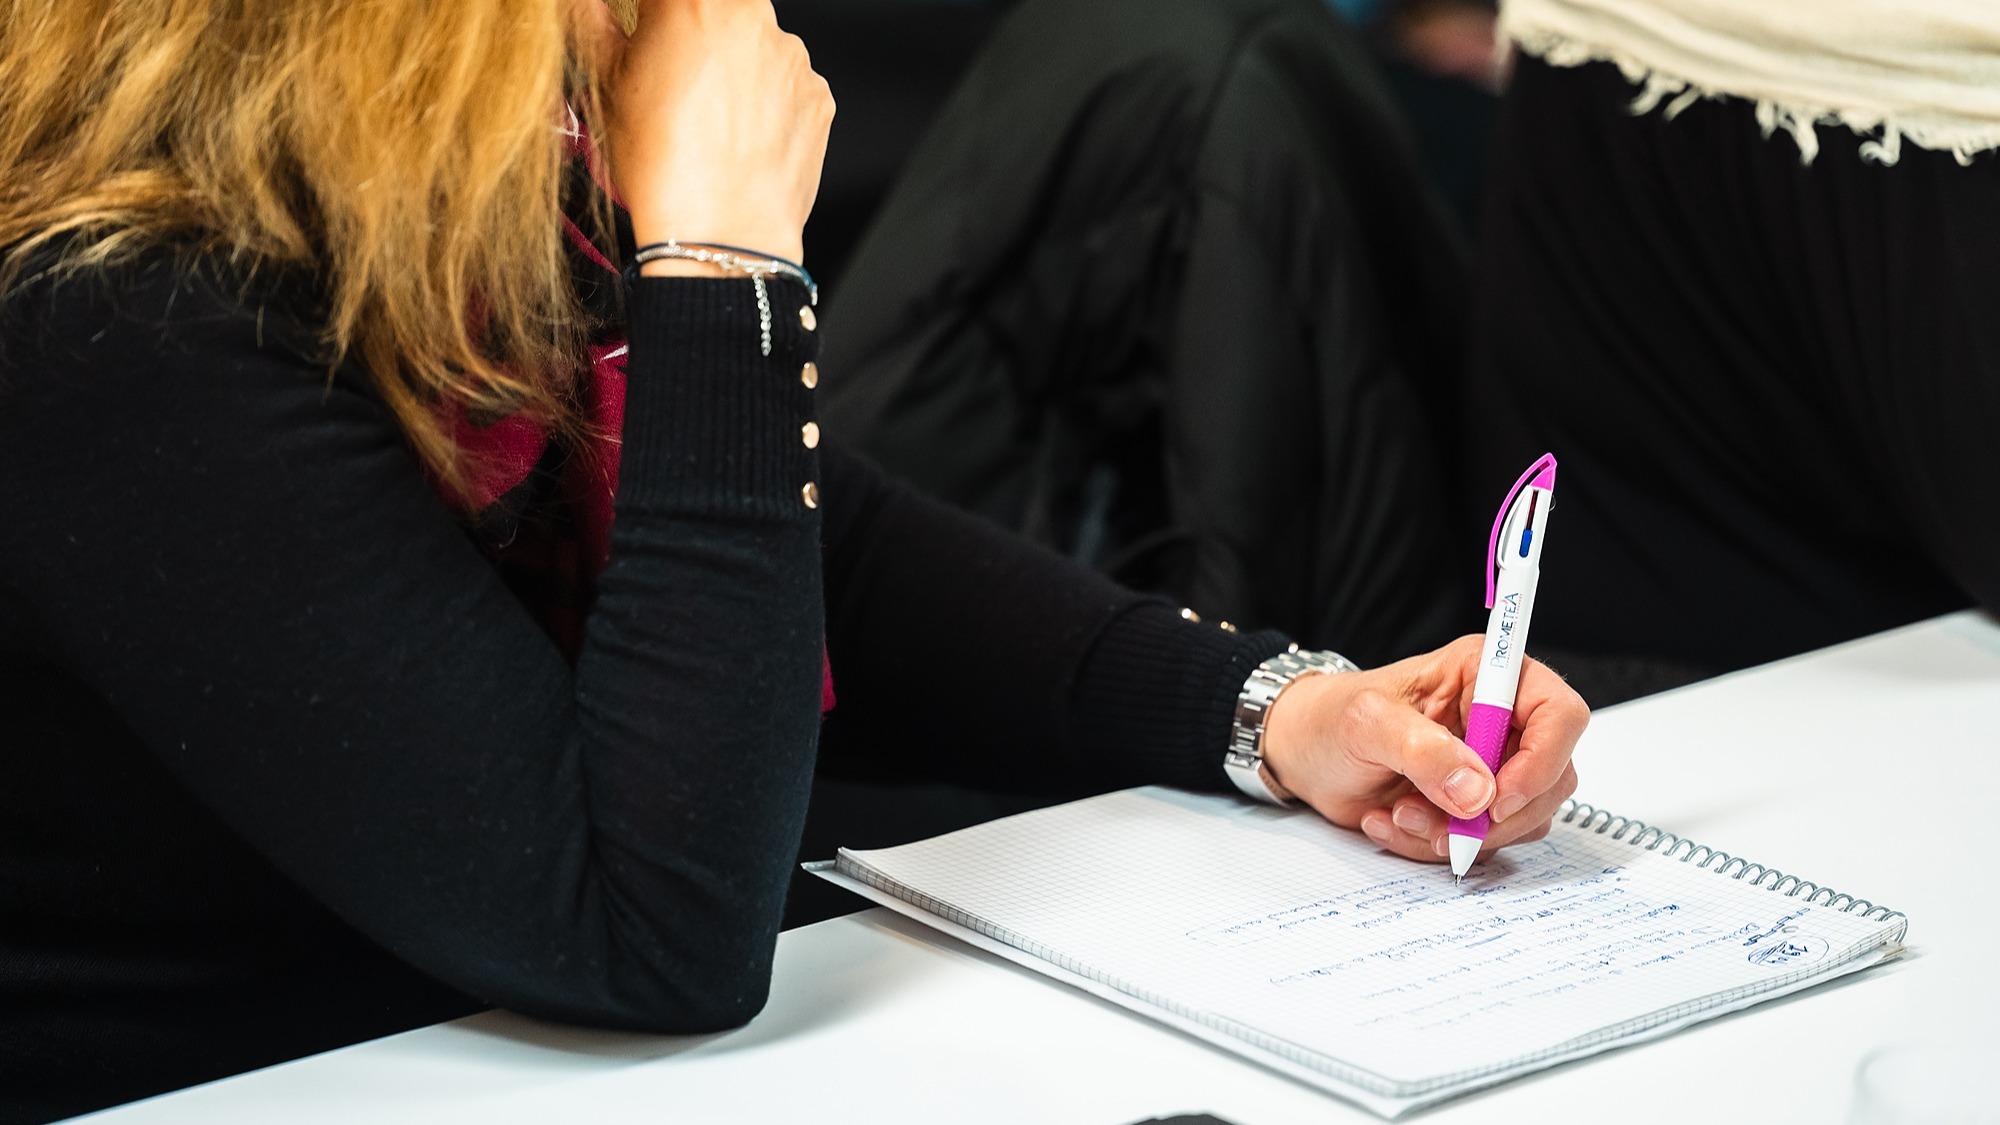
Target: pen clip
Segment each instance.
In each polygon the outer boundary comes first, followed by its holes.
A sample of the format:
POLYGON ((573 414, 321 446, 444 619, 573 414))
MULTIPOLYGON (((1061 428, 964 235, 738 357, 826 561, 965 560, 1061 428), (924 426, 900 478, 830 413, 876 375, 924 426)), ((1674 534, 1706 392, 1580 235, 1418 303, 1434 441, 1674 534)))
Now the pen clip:
POLYGON ((1486 563, 1486 587, 1485 606, 1490 609, 1494 605, 1499 564, 1498 554, 1501 535, 1524 490, 1532 486, 1552 492, 1557 463, 1553 453, 1546 453, 1528 468, 1514 484, 1500 508, 1493 525, 1486 563))

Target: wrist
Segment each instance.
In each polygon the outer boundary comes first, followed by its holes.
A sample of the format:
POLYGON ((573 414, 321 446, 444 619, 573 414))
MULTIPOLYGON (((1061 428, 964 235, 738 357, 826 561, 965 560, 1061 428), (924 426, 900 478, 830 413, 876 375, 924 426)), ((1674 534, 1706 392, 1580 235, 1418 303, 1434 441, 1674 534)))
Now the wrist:
POLYGON ((1311 699, 1332 688, 1335 677, 1325 673, 1359 671, 1349 660, 1333 652, 1297 651, 1296 646, 1261 663, 1247 678, 1237 703, 1225 768, 1232 782, 1248 796, 1278 804, 1289 804, 1297 800, 1285 779, 1294 750, 1310 743, 1310 716, 1320 712, 1311 699))
POLYGON ((731 275, 716 263, 679 259, 662 259, 643 263, 637 272, 643 277, 688 277, 725 278, 731 275))
POLYGON ((781 224, 755 223, 684 216, 671 220, 656 218, 644 219, 636 212, 632 212, 633 233, 636 246, 644 246, 675 241, 690 244, 724 245, 742 247, 766 255, 796 262, 803 260, 802 232, 797 229, 786 231, 781 224))
POLYGON ((1311 673, 1298 676, 1289 682, 1272 702, 1266 718, 1262 744, 1262 759, 1270 778, 1288 792, 1296 792, 1286 781, 1297 782, 1302 771, 1298 764, 1304 756, 1302 751, 1314 741, 1314 717, 1325 712, 1323 706, 1326 696, 1340 687, 1335 676, 1311 673))
POLYGON ((766 357, 772 353, 773 314, 767 280, 781 279, 797 283, 807 292, 807 305, 799 310, 802 325, 809 331, 816 327, 810 307, 818 302, 818 286, 802 266, 796 262, 774 258, 765 253, 742 247, 670 240, 666 242, 639 246, 624 269, 628 282, 635 282, 649 265, 661 262, 689 262, 713 269, 723 275, 743 275, 753 283, 759 315, 761 350, 766 357))

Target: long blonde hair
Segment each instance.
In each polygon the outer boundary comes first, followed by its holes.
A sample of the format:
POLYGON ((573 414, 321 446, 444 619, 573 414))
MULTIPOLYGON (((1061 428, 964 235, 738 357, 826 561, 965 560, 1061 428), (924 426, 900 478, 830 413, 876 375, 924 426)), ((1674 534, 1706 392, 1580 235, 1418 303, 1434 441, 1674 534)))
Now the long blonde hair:
POLYGON ((10 281, 30 254, 60 245, 63 271, 112 264, 166 240, 191 241, 246 266, 304 265, 324 278, 328 357, 358 359, 369 371, 424 463, 447 485, 464 490, 466 469, 441 406, 462 406, 476 415, 525 413, 562 432, 578 426, 568 389, 586 325, 571 282, 557 215, 567 172, 561 118, 565 94, 594 106, 588 80, 573 63, 570 11, 564 0, 0 0, 0 247, 0 282, 10 281))

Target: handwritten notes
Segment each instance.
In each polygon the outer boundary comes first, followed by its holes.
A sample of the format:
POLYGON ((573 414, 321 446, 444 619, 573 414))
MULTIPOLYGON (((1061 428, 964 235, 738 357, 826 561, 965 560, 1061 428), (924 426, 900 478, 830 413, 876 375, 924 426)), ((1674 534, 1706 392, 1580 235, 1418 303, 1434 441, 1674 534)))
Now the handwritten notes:
POLYGON ((1482 1051, 1477 1036, 1514 1038, 1523 1019, 1581 1035, 1670 1002, 1698 966, 1700 990, 1749 984, 1776 971, 1809 965, 1826 956, 1829 940, 1816 931, 1823 918, 1840 933, 1857 929, 1845 915, 1760 892, 1746 896, 1706 884, 1732 882, 1715 876, 1689 881, 1686 866, 1634 873, 1632 849, 1595 835, 1562 833, 1552 840, 1521 847, 1459 889, 1433 872, 1405 873, 1348 892, 1189 929, 1191 942, 1228 948, 1261 947, 1250 953, 1265 970, 1264 987, 1294 993, 1313 1013, 1303 1022, 1288 1002, 1246 993, 1240 1005, 1262 1021, 1306 1032, 1336 1022, 1356 1032, 1420 1039, 1414 1049, 1435 1052, 1448 1039, 1457 1051, 1482 1051), (1476 1041, 1461 1045, 1456 1030, 1470 1026, 1476 1041))
POLYGON ((1141 789, 1027 814, 901 848, 841 854, 842 872, 952 916, 971 928, 1153 1005, 1367 1085, 1404 1090, 1464 1080, 1466 1075, 1569 1054, 1790 985, 1881 948, 1900 928, 1775 893, 1579 828, 1559 825, 1546 840, 1505 850, 1456 888, 1443 868, 1411 864, 1313 816, 1162 789, 1141 789))

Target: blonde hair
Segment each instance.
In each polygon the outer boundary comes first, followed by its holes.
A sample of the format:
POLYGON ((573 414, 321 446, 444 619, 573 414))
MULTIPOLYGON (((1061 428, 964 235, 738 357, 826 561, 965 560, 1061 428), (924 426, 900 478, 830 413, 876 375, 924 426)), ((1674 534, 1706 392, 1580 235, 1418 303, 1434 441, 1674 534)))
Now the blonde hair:
POLYGON ((569 7, 563 0, 0 0, 0 246, 8 247, 0 281, 11 281, 30 254, 59 245, 61 271, 106 266, 168 241, 193 242, 242 266, 304 265, 325 279, 327 354, 365 365, 427 468, 465 496, 467 466, 453 439, 448 408, 463 407, 475 417, 524 413, 563 433, 578 427, 570 387, 586 326, 569 273, 558 216, 567 173, 562 108, 566 92, 588 113, 596 100, 572 59, 569 7))

